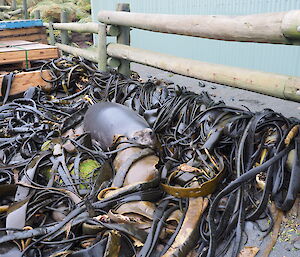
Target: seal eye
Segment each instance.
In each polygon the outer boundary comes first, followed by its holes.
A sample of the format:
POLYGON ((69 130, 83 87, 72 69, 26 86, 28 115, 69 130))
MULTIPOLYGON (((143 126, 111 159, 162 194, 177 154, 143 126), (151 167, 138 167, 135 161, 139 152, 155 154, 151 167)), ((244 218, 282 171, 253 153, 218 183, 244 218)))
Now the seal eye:
POLYGON ((137 135, 136 137, 135 135, 132 139, 132 140, 137 141, 138 139, 137 135))

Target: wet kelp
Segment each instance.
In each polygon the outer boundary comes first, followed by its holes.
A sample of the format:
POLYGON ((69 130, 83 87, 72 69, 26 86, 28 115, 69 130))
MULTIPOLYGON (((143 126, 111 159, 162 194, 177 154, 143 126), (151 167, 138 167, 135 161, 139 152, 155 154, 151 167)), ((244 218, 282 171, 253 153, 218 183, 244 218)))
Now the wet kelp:
POLYGON ((1 226, 0 251, 14 254, 18 252, 25 256, 183 256, 192 251, 195 256, 222 256, 232 244, 232 256, 237 256, 241 247, 245 222, 266 218, 270 219, 270 227, 264 230, 267 234, 272 229, 273 219, 267 203, 272 199, 280 210, 287 211, 291 208, 300 189, 299 136, 299 120, 287 119, 280 114, 268 109, 258 113, 225 105, 223 102, 214 102, 207 93, 196 94, 178 86, 170 85, 158 80, 143 82, 137 78, 126 78, 113 71, 105 73, 96 70, 94 65, 80 58, 61 58, 43 63, 40 69, 51 69, 53 88, 43 90, 36 88, 28 90, 24 95, 9 101, 0 107, 1 130, 0 135, 0 220, 1 226), (102 100, 123 104, 142 115, 157 135, 158 145, 150 149, 129 138, 120 137, 110 149, 103 149, 80 128, 88 106, 102 100), (145 171, 141 182, 130 182, 140 168, 134 170, 132 166, 140 161, 143 168, 143 158, 148 158, 155 175, 149 177, 145 171), (121 180, 117 174, 120 168, 124 174, 121 180))

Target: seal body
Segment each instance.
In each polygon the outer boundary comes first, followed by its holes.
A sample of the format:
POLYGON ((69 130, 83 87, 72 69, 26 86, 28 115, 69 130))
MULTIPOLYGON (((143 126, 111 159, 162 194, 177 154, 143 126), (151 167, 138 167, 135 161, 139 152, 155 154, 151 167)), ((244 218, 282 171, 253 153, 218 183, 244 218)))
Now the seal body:
POLYGON ((84 127, 85 131, 90 132, 92 139, 96 140, 105 151, 110 147, 111 147, 116 136, 124 136, 129 139, 141 144, 151 146, 151 147, 155 145, 155 136, 152 130, 147 123, 144 118, 134 111, 123 105, 115 103, 107 102, 101 102, 91 106, 85 115, 84 120, 84 127))

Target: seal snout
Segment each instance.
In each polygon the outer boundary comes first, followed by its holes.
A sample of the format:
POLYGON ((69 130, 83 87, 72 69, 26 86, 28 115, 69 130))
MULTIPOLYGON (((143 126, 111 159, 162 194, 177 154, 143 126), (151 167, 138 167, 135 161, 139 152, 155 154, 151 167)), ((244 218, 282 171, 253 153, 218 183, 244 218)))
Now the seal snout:
POLYGON ((138 143, 142 145, 145 145, 151 147, 155 147, 157 142, 157 139, 155 134, 151 128, 145 128, 144 130, 138 131, 134 133, 132 139, 138 143))

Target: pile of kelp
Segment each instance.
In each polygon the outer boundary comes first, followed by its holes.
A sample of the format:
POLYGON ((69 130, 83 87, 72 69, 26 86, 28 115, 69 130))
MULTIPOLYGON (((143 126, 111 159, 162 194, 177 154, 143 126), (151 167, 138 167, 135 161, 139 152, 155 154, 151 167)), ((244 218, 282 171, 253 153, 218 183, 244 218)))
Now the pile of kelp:
MULTIPOLYGON (((269 227, 263 229, 268 234, 275 223, 268 205, 270 198, 279 210, 286 211, 290 210, 300 190, 300 147, 299 120, 286 118, 270 109, 257 113, 228 106, 221 102, 215 103, 207 93, 196 94, 176 85, 170 85, 158 80, 143 82, 136 78, 127 78, 113 71, 100 73, 92 63, 79 58, 69 58, 65 57, 43 63, 40 70, 51 70, 53 88, 47 91, 37 88, 31 88, 24 95, 9 101, 0 107, 0 254, 6 256, 46 256, 184 256, 190 253, 194 256, 223 256, 232 244, 231 256, 237 256, 243 245, 245 222, 269 218, 269 227), (119 152, 123 150, 117 143, 108 151, 99 147, 82 128, 82 121, 89 106, 99 101, 108 101, 126 105, 144 117, 156 134, 159 146, 150 152, 158 157, 155 167, 158 175, 142 182, 113 187, 113 182, 116 175, 114 161, 119 152)), ((128 147, 138 147, 142 147, 132 143, 128 147)))

